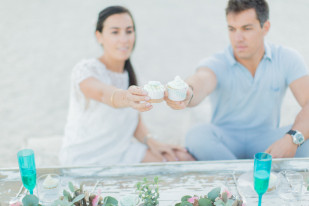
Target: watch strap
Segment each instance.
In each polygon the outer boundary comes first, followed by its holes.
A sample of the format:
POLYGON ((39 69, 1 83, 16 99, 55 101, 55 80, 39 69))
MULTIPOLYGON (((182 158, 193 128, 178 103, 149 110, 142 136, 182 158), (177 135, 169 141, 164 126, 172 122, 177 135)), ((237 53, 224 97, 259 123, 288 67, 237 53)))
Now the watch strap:
POLYGON ((293 140, 293 143, 297 145, 299 147, 305 142, 303 141, 302 143, 298 143, 294 142, 296 140, 294 135, 299 131, 293 130, 292 129, 288 131, 287 134, 291 135, 293 140))
POLYGON ((296 134, 296 131, 291 129, 291 130, 288 131, 287 134, 294 135, 296 134))

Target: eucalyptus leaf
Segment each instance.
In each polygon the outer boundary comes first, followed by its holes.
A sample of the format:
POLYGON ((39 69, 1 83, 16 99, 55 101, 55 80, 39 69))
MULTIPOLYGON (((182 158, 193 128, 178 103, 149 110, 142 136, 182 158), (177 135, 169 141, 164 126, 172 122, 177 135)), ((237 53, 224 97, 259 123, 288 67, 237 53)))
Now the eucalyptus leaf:
POLYGON ((34 195, 26 195, 22 200, 23 206, 38 206, 39 204, 39 199, 34 195))
POLYGON ((234 200, 230 199, 228 199, 226 203, 226 206, 233 206, 234 200))
POLYGON ((73 203, 77 202, 84 198, 85 195, 83 194, 81 194, 79 195, 72 200, 72 204, 73 203))
POLYGON ((216 201, 214 200, 218 197, 219 197, 221 189, 222 188, 218 187, 213 189, 207 194, 209 195, 207 195, 210 200, 214 202, 216 201))
POLYGON ((106 204, 112 204, 116 206, 117 204, 118 206, 118 201, 114 198, 110 196, 108 196, 104 198, 104 204, 108 205, 106 204))
POLYGON ((227 193, 225 191, 222 195, 222 199, 224 203, 227 203, 228 198, 227 197, 227 193))
POLYGON ((68 185, 71 192, 74 193, 75 190, 73 185, 72 182, 69 182, 68 185))
POLYGON ((220 199, 215 202, 214 203, 215 206, 225 206, 225 203, 220 199))
POLYGON ((207 198, 201 198, 198 200, 199 206, 212 206, 213 205, 211 200, 207 198))
POLYGON ((185 197, 184 195, 181 199, 181 201, 186 201, 193 196, 187 195, 185 197))
POLYGON ((187 201, 182 201, 184 202, 181 202, 180 206, 193 206, 193 204, 187 201))
POLYGON ((64 196, 63 199, 64 200, 68 202, 69 202, 68 197, 64 196))
POLYGON ((66 196, 68 200, 71 200, 72 199, 71 195, 67 190, 63 190, 63 195, 65 198, 66 196))
MULTIPOLYGON (((237 201, 234 202, 234 200, 230 199, 229 199, 225 202, 221 199, 217 200, 214 204, 216 206, 235 206, 235 202, 237 201)), ((238 205, 236 202, 236 206, 238 206, 238 205)))

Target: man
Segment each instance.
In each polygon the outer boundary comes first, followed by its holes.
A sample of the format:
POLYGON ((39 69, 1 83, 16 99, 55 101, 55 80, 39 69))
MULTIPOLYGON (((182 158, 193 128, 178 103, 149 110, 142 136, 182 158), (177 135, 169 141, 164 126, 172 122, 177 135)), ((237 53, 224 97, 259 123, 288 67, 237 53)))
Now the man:
POLYGON ((174 109, 181 109, 198 105, 205 97, 210 96, 213 109, 211 124, 198 126, 190 130, 186 138, 186 146, 197 160, 215 160, 253 158, 254 153, 266 151, 276 158, 309 156, 309 131, 309 81, 308 70, 301 56, 294 50, 285 47, 269 44, 263 40, 270 28, 268 3, 264 0, 229 0, 226 13, 229 35, 231 45, 227 49, 208 58, 201 62, 195 74, 185 81, 190 85, 187 95, 187 99, 181 102, 174 102, 165 97, 168 105, 174 109), (282 101, 288 85, 302 108, 292 126, 279 128, 280 112, 282 101))

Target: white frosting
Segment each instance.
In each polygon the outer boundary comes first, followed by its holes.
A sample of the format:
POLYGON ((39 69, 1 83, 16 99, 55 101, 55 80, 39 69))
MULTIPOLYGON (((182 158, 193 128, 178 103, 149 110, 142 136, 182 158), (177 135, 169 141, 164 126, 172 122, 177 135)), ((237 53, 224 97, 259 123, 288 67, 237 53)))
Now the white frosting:
POLYGON ((164 92, 164 86, 158 81, 149 81, 148 84, 147 83, 144 87, 144 89, 148 91, 148 90, 152 91, 150 90, 161 90, 159 91, 163 90, 164 92))
POLYGON ((277 180, 277 176, 272 173, 270 173, 269 180, 269 186, 272 186, 276 184, 277 180))
POLYGON ((275 187, 276 187, 277 180, 277 176, 275 174, 271 173, 270 174, 269 183, 269 187, 267 188, 272 189, 275 187))
POLYGON ((43 183, 43 187, 48 189, 57 187, 59 182, 59 180, 55 178, 52 178, 49 174, 45 179, 43 183))
POLYGON ((164 93, 165 89, 163 85, 158 81, 149 81, 148 84, 147 83, 144 87, 144 90, 148 92, 148 96, 152 99, 160 99, 164 97, 164 93))
POLYGON ((174 80, 168 83, 168 86, 175 89, 184 89, 188 88, 188 87, 187 83, 182 80, 179 76, 176 76, 174 80))

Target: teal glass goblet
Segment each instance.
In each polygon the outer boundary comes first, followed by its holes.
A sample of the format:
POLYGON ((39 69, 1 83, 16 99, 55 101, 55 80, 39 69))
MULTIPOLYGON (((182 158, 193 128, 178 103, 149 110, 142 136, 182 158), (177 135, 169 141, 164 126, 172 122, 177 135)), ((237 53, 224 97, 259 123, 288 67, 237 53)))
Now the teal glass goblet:
POLYGON ((29 149, 22 149, 24 150, 20 150, 17 154, 18 162, 21 176, 24 187, 29 190, 30 194, 33 194, 33 189, 35 188, 36 184, 36 174, 35 159, 33 150, 29 149))
POLYGON ((259 201, 258 206, 261 206, 262 198, 263 194, 266 193, 267 190, 269 185, 269 181, 271 169, 272 157, 270 154, 266 153, 256 153, 254 157, 254 188, 257 193, 259 197, 259 201))

